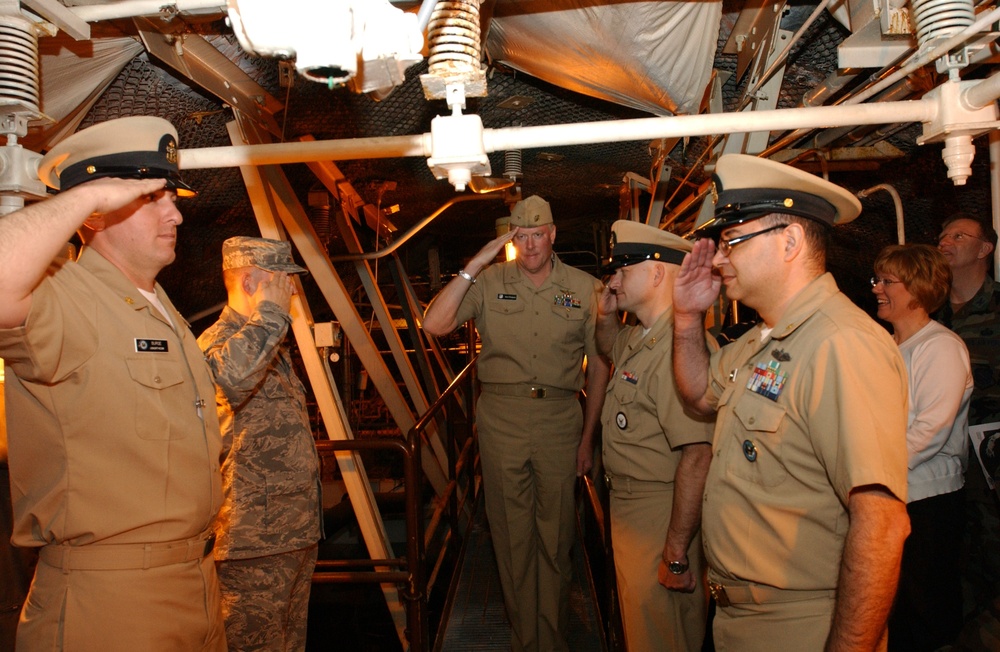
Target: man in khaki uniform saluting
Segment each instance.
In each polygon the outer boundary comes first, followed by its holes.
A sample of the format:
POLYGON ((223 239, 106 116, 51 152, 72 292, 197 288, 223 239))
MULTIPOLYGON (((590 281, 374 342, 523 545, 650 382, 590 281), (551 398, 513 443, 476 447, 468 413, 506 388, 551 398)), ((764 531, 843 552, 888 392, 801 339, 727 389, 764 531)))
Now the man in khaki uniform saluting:
POLYGON ((474 319, 483 344, 477 367, 483 390, 477 404, 477 424, 486 505, 507 613, 512 624, 512 650, 567 650, 568 598, 572 572, 569 552, 574 539, 575 479, 591 469, 595 433, 608 377, 608 365, 597 352, 594 331, 601 283, 594 277, 563 264, 553 252, 556 230, 548 202, 534 195, 515 204, 510 214, 511 231, 485 245, 429 305, 422 324, 426 332, 439 336, 450 332, 469 319, 474 319), (512 240, 517 251, 516 261, 492 264, 507 242, 512 240), (583 360, 586 355, 586 409, 582 411, 577 395, 584 385, 583 360))
POLYGON ((700 652, 706 630, 708 598, 699 526, 704 483, 711 457, 712 420, 686 413, 675 388, 672 365, 673 285, 684 255, 692 249, 691 243, 677 235, 639 222, 620 220, 612 224, 611 258, 604 270, 614 272, 601 297, 597 334, 599 348, 615 364, 602 411, 603 459, 610 496, 612 540, 626 645, 629 650, 674 650, 678 652, 700 652), (623 329, 616 313, 620 310, 634 314, 639 324, 623 329))
POLYGON ((154 278, 172 260, 181 215, 175 204, 178 195, 194 195, 177 174, 177 132, 167 121, 152 117, 133 117, 97 124, 62 141, 42 159, 38 176, 60 194, 0 219, 0 356, 7 362, 6 393, 16 546, 40 547, 39 561, 17 632, 17 650, 127 651, 226 650, 210 526, 221 504, 220 439, 211 373, 189 329, 154 278), (85 245, 77 260, 54 260, 77 228, 85 245))
POLYGON ((906 428, 907 394, 905 365, 890 335, 841 293, 825 268, 828 226, 853 221, 861 205, 851 193, 820 178, 779 163, 743 155, 723 155, 715 171, 715 218, 696 232, 703 235, 683 263, 674 291, 675 340, 674 367, 681 398, 702 414, 718 413, 712 459, 705 490, 702 530, 711 590, 718 606, 712 631, 717 652, 872 650, 885 648, 887 619, 897 585, 903 542, 910 529, 905 507, 907 480, 906 428), (711 356, 704 344, 703 317, 725 283, 728 297, 757 310, 762 322, 711 356))

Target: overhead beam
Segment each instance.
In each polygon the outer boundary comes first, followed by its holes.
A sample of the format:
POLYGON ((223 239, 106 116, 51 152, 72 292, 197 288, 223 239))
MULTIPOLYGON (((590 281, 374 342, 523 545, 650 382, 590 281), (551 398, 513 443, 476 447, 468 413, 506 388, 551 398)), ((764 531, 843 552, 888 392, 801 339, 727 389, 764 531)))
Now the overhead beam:
POLYGON ((165 21, 139 17, 134 21, 144 44, 150 54, 237 111, 252 119, 265 130, 280 138, 281 128, 274 115, 283 110, 284 105, 253 80, 241 69, 202 36, 190 33, 183 21, 165 21))

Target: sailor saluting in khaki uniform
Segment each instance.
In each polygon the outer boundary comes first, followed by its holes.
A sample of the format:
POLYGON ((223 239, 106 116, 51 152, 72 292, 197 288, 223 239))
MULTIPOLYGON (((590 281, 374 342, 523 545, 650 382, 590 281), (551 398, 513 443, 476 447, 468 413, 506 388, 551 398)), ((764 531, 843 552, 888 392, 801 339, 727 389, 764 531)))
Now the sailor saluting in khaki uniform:
MULTIPOLYGON (((703 487, 711 456, 712 420, 686 412, 675 388, 672 366, 673 284, 680 264, 692 244, 674 234, 638 222, 619 220, 612 225, 611 259, 604 269, 615 272, 601 298, 597 332, 599 348, 610 356, 614 368, 605 401, 602 418, 603 457, 610 493, 612 541, 627 649, 700 652, 706 630, 708 598, 699 530, 703 487), (634 326, 622 328, 617 311, 627 311, 639 321, 634 326)), ((715 348, 714 340, 707 336, 708 345, 715 348)))
POLYGON ((574 480, 591 468, 594 436, 608 379, 608 365, 597 352, 594 333, 600 284, 596 278, 562 263, 552 250, 556 233, 549 204, 535 195, 515 204, 510 220, 512 231, 488 243, 439 294, 425 312, 424 331, 438 336, 473 318, 483 343, 477 367, 483 390, 477 404, 477 425, 487 511, 507 612, 512 628, 512 650, 568 651, 569 590, 572 573, 570 555, 575 529, 574 480), (516 261, 492 264, 507 242, 513 240, 517 253, 516 261), (584 387, 584 360, 586 356, 586 410, 582 412, 577 393, 584 387))
POLYGON ((827 228, 855 219, 861 205, 851 193, 818 177, 779 163, 744 155, 724 155, 717 163, 715 219, 698 230, 703 235, 683 263, 674 288, 675 347, 674 368, 680 395, 693 410, 717 416, 712 461, 706 483, 702 527, 711 590, 718 606, 712 626, 717 651, 752 652, 885 649, 887 617, 895 595, 903 544, 907 534, 906 369, 897 347, 887 332, 842 294, 826 268, 827 228), (723 283, 729 297, 757 310, 763 322, 710 356, 703 338, 704 312, 715 300, 723 283))
POLYGON ((38 175, 60 194, 0 218, 0 356, 7 362, 6 389, 16 545, 40 547, 40 558, 17 632, 17 650, 132 651, 226 650, 210 526, 222 502, 219 424, 211 402, 214 392, 210 370, 189 329, 154 278, 172 260, 181 215, 175 204, 177 195, 194 194, 177 176, 177 132, 167 121, 149 116, 103 122, 67 138, 43 157, 38 175), (78 228, 85 247, 76 261, 53 260, 78 228))

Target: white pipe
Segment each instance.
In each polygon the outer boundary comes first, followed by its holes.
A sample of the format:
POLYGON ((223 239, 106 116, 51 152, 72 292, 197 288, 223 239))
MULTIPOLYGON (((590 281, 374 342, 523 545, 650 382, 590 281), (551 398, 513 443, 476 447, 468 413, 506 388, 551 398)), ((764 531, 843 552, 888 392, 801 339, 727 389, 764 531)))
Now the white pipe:
POLYGON ((196 169, 309 162, 377 158, 392 158, 428 155, 424 143, 425 138, 429 139, 430 134, 408 136, 360 138, 352 139, 227 146, 179 150, 179 168, 184 169, 196 169))
POLYGON ((990 77, 967 89, 962 94, 965 105, 972 110, 978 110, 996 101, 1000 96, 1000 73, 996 73, 990 77))
MULTIPOLYGON (((514 127, 484 130, 483 141, 486 152, 547 147, 685 137, 744 132, 748 131, 748 113, 720 113, 526 127, 514 127)), ((179 168, 196 169, 320 161, 431 155, 431 133, 420 135, 186 149, 179 151, 179 168)), ((844 106, 804 107, 753 112, 752 130, 761 131, 871 124, 926 122, 937 116, 937 106, 933 99, 844 106)))
POLYGON ((905 244, 905 236, 903 210, 901 199, 899 194, 894 187, 888 184, 879 184, 858 192, 857 196, 862 199, 866 198, 876 191, 881 190, 888 192, 892 198, 895 208, 898 244, 905 244))
POLYGON ((225 0, 126 0, 122 2, 94 5, 83 5, 67 7, 71 11, 84 21, 89 22, 160 14, 164 9, 173 8, 180 12, 186 12, 210 9, 218 9, 221 13, 225 13, 227 4, 225 0))

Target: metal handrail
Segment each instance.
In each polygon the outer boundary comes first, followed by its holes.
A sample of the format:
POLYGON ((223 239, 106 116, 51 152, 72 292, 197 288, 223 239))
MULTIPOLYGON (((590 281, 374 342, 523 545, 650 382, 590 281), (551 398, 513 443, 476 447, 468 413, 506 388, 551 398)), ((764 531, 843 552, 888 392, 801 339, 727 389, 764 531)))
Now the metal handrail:
MULTIPOLYGON (((406 541, 405 557, 376 560, 371 559, 319 560, 312 578, 314 583, 391 583, 404 585, 400 593, 406 603, 407 630, 406 634, 411 652, 422 652, 429 649, 427 618, 428 585, 424 572, 426 546, 422 505, 423 479, 421 468, 421 455, 425 430, 468 379, 472 381, 477 355, 455 377, 441 395, 428 409, 407 433, 405 437, 370 437, 346 440, 325 440, 318 443, 323 449, 337 451, 372 450, 396 450, 404 456, 404 478, 406 541)), ((457 520, 457 468, 464 463, 471 447, 464 446, 461 455, 453 455, 455 434, 452 419, 448 421, 449 484, 447 488, 449 520, 453 527, 457 520)), ((472 390, 465 392, 466 414, 472 414, 471 402, 472 390)), ((432 526, 440 520, 435 516, 432 526)))

